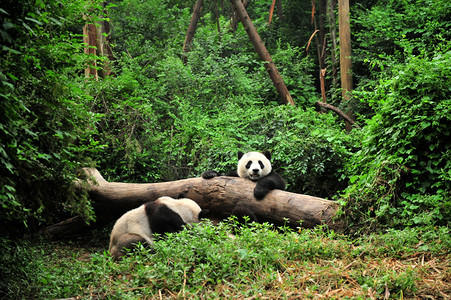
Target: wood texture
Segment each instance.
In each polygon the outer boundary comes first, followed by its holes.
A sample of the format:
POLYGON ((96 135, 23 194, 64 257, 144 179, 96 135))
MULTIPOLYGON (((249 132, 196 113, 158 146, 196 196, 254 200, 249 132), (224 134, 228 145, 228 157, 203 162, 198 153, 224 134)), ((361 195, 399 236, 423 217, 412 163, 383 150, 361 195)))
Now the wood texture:
POLYGON ((236 177, 227 177, 223 176, 210 179, 196 178, 186 179, 177 181, 157 183, 131 183, 107 182, 96 169, 85 169, 90 179, 89 191, 97 214, 102 213, 116 218, 127 211, 149 201, 153 201, 162 196, 168 196, 176 198, 181 195, 195 201, 204 209, 208 209, 217 217, 227 217, 237 205, 252 210, 259 218, 279 224, 289 221, 289 225, 294 227, 299 226, 299 221, 302 221, 302 227, 312 227, 317 225, 326 224, 334 227, 332 220, 336 213, 338 206, 335 202, 320 198, 278 190, 271 191, 262 201, 257 201, 252 194, 256 183, 249 180, 236 177))

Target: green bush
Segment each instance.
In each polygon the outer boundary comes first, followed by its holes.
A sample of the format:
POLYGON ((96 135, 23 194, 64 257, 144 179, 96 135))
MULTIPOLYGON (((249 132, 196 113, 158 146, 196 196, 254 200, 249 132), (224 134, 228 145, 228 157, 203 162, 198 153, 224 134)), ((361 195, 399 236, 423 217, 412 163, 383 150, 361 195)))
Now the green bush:
POLYGON ((95 122, 97 117, 86 108, 87 104, 92 98, 82 89, 83 81, 79 76, 85 61, 82 40, 80 35, 84 22, 81 16, 86 8, 83 1, 75 2, 62 8, 58 1, 43 2, 23 1, 18 5, 13 1, 8 1, 0 12, 3 16, 2 23, 2 42, 0 68, 1 97, 0 106, 0 130, 1 134, 0 151, 0 201, 1 231, 18 231, 27 226, 33 228, 42 223, 51 222, 56 216, 74 214, 79 214, 88 219, 93 219, 92 207, 86 197, 77 198, 75 192, 70 188, 78 170, 84 161, 87 153, 99 151, 102 147, 90 136, 96 133, 95 122), (78 27, 78 31, 73 31, 72 26, 78 27))
POLYGON ((362 149, 349 162, 350 174, 355 174, 351 178, 351 184, 345 194, 345 217, 348 218, 350 230, 359 230, 362 225, 367 230, 377 228, 398 227, 418 225, 447 225, 451 220, 451 202, 450 198, 451 182, 451 128, 451 92, 451 50, 442 54, 438 53, 431 59, 424 56, 413 57, 404 65, 397 67, 393 77, 382 81, 375 91, 367 94, 368 98, 362 100, 370 104, 377 113, 366 125, 362 149))
POLYGON ((451 3, 446 0, 409 0, 405 1, 383 0, 368 9, 364 8, 358 4, 353 7, 356 17, 352 19, 356 46, 353 50, 353 63, 357 63, 358 74, 365 73, 367 77, 377 78, 378 73, 397 64, 406 62, 409 58, 426 52, 433 53, 432 49, 436 49, 451 39, 451 25, 449 21, 451 14, 451 3), (377 72, 368 72, 368 67, 375 70, 377 72))

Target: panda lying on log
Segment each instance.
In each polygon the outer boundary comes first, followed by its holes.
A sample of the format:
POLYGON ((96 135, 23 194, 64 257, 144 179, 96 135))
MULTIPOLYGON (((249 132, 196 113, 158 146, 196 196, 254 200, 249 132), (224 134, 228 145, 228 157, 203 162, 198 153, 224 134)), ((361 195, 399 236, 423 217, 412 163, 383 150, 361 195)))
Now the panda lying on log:
MULTIPOLYGON (((245 154, 239 150, 238 155, 238 160, 237 170, 231 173, 226 175, 227 176, 246 178, 258 182, 254 190, 254 196, 257 200, 261 200, 272 190, 277 189, 284 190, 286 186, 285 180, 278 174, 272 170, 272 166, 270 161, 271 157, 271 153, 268 150, 263 153, 257 152, 249 152, 245 154)), ((216 171, 208 170, 201 175, 203 179, 210 179, 220 175, 216 171)))
POLYGON ((199 222, 202 217, 204 217, 208 210, 202 210, 198 204, 192 200, 187 198, 177 199, 165 196, 159 198, 155 201, 146 203, 137 208, 128 211, 117 220, 112 230, 110 239, 109 252, 116 260, 126 254, 126 249, 133 249, 137 242, 146 243, 150 246, 153 246, 154 233, 161 234, 181 231, 185 225, 199 222))
MULTIPOLYGON (((238 161, 237 170, 225 176, 245 178, 258 182, 257 183, 254 189, 254 196, 257 200, 261 200, 271 191, 275 189, 285 190, 286 186, 285 180, 278 174, 272 170, 272 166, 270 161, 271 157, 271 153, 268 150, 262 153, 258 152, 249 152, 245 154, 239 150, 238 155, 238 161)), ((258 220, 254 213, 249 209, 238 206, 233 209, 232 214, 242 220, 242 216, 247 216, 251 219, 249 220, 258 222, 258 220)), ((220 175, 216 171, 208 170, 201 175, 203 179, 210 179, 220 175)))

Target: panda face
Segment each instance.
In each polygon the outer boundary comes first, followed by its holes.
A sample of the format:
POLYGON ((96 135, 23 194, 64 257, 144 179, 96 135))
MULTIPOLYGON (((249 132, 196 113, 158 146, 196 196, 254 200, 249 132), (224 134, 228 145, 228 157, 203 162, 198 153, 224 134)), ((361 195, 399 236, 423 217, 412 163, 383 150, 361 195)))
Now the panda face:
POLYGON ((238 155, 239 159, 237 170, 238 176, 242 178, 247 178, 252 180, 257 181, 263 177, 267 176, 272 171, 272 167, 270 161, 270 153, 266 152, 265 154, 258 152, 249 152, 245 154, 239 151, 238 155))

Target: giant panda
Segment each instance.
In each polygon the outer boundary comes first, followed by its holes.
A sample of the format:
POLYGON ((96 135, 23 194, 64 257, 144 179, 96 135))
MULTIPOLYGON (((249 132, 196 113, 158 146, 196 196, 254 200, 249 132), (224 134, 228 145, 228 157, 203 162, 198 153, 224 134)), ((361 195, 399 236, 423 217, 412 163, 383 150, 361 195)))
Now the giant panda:
POLYGON ((154 233, 163 234, 167 232, 176 232, 182 230, 183 225, 195 223, 198 223, 203 216, 207 213, 207 210, 202 210, 198 204, 192 200, 187 198, 177 199, 165 196, 159 198, 155 201, 146 203, 137 208, 128 211, 117 220, 112 230, 110 238, 109 252, 116 260, 126 254, 125 249, 132 249, 137 242, 146 243, 150 246, 153 246, 154 233))
MULTIPOLYGON (((245 154, 239 150, 238 155, 238 160, 237 171, 226 175, 228 176, 232 176, 250 179, 250 180, 258 182, 254 190, 254 196, 257 200, 261 200, 272 190, 277 189, 284 190, 286 186, 285 180, 278 174, 272 170, 272 166, 270 161, 271 157, 271 153, 268 150, 262 153, 258 152, 249 152, 245 154)), ((209 179, 218 176, 218 172, 211 170, 207 170, 202 174, 202 178, 209 179)))

